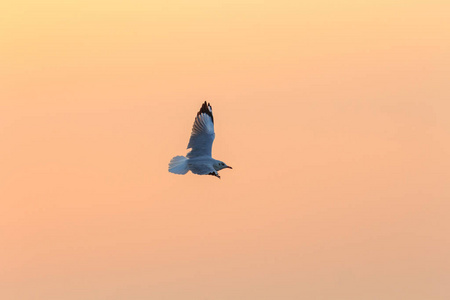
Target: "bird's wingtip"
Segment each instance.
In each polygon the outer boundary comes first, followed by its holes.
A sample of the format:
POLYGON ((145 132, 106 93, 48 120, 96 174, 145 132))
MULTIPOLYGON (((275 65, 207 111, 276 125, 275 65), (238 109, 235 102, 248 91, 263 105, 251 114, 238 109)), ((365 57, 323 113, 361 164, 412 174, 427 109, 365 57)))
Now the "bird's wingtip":
POLYGON ((198 116, 203 113, 204 113, 210 116, 214 124, 214 119, 212 113, 212 106, 206 101, 202 104, 201 108, 197 114, 197 116, 198 116))

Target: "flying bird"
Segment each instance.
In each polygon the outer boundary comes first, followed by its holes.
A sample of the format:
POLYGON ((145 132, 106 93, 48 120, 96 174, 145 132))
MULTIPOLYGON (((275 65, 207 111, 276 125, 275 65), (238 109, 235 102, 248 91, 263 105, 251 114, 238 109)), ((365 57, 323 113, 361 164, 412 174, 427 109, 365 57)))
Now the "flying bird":
POLYGON ((171 173, 184 175, 190 170, 192 173, 200 175, 212 175, 220 178, 218 171, 227 168, 233 169, 223 162, 212 158, 212 145, 215 137, 214 126, 214 120, 211 105, 205 101, 202 106, 195 119, 187 148, 192 150, 185 156, 176 156, 171 159, 168 169, 171 173))

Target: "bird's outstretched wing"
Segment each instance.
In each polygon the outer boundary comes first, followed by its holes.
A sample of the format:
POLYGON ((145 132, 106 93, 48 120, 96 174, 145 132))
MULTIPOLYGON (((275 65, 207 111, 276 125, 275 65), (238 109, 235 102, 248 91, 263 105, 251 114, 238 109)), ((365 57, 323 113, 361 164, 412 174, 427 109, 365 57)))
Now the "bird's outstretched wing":
POLYGON ((192 130, 190 139, 187 148, 193 148, 187 155, 188 158, 203 156, 211 156, 212 152, 212 145, 215 137, 214 128, 214 122, 212 112, 212 108, 210 104, 205 101, 202 106, 195 119, 192 130))

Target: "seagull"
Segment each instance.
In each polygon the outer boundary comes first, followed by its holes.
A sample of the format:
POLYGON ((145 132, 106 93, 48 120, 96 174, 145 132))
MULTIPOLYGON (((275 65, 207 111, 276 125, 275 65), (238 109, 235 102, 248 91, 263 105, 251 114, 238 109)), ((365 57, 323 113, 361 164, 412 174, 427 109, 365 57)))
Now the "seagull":
POLYGON ((202 175, 212 175, 220 178, 218 171, 226 168, 233 169, 223 162, 212 158, 212 145, 215 137, 214 126, 214 120, 211 105, 205 101, 202 106, 195 119, 192 130, 190 139, 187 148, 192 150, 185 156, 176 156, 171 159, 168 169, 171 173, 183 175, 190 171, 195 174, 202 175))

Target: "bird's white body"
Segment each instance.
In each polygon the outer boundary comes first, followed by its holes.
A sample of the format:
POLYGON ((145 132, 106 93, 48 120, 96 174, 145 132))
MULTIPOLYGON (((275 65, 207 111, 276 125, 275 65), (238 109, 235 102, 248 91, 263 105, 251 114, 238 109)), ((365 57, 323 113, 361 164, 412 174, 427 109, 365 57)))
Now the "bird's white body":
POLYGON ((214 127, 214 122, 211 105, 206 103, 206 100, 202 106, 195 119, 188 147, 192 149, 187 155, 187 157, 181 156, 177 156, 172 159, 169 164, 169 172, 176 174, 184 175, 189 171, 195 174, 202 175, 213 175, 220 178, 218 171, 225 168, 231 168, 221 161, 215 159, 211 157, 212 149, 212 144, 215 138, 214 127))

